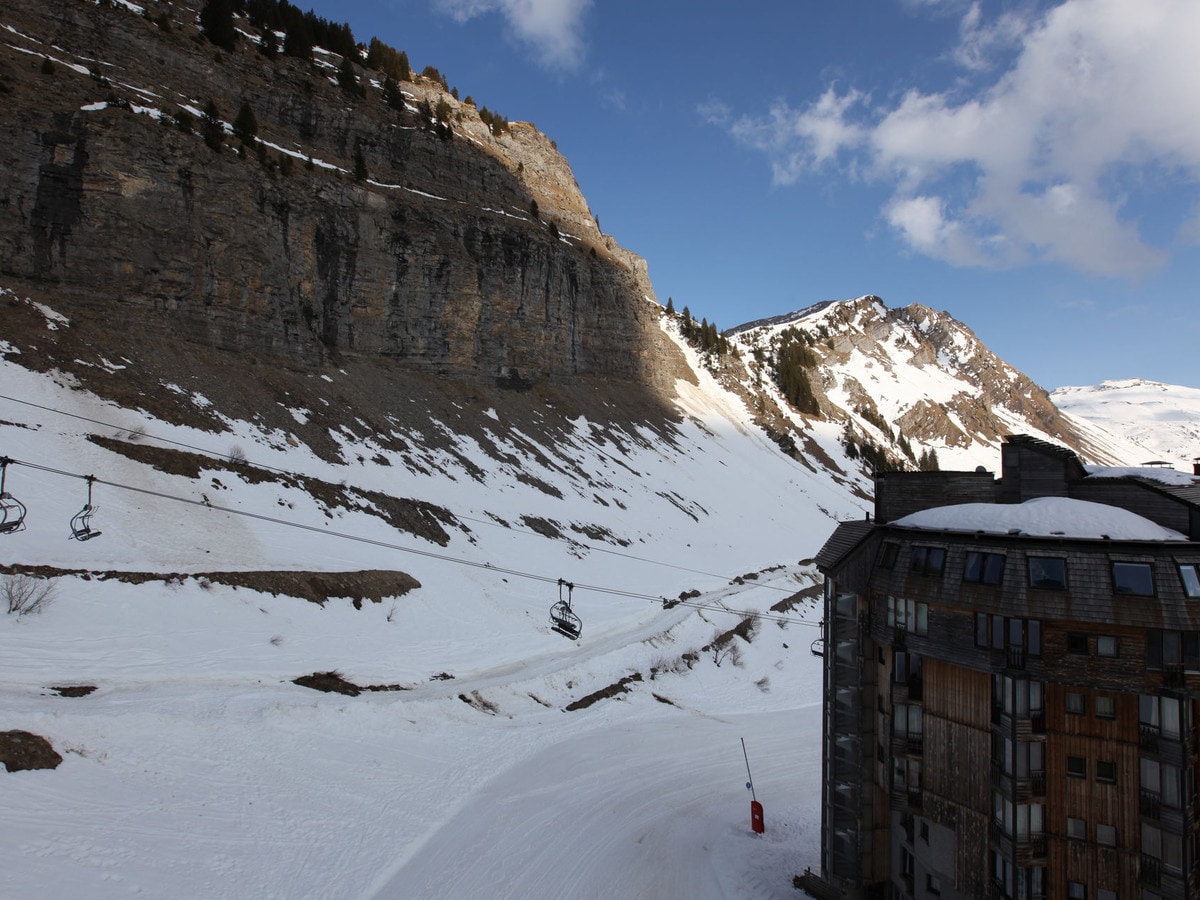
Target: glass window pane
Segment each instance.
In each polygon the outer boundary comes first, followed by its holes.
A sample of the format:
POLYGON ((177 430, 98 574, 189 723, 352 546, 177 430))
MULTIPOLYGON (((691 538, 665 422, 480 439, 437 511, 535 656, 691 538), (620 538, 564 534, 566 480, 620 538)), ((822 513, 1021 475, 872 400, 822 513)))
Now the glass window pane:
POLYGON ((1164 665, 1177 665, 1182 663, 1182 657, 1181 636, 1180 632, 1174 631, 1164 631, 1162 634, 1162 661, 1164 665))
POLYGON ((972 582, 978 582, 982 580, 983 562, 983 555, 976 551, 968 551, 965 556, 964 571, 963 577, 965 581, 972 582))
POLYGON ((1113 562, 1113 576, 1114 590, 1118 593, 1125 593, 1143 596, 1154 596, 1154 589, 1152 568, 1149 563, 1131 563, 1113 562))
POLYGON ((1200 567, 1195 564, 1185 564, 1179 566, 1180 575, 1183 582, 1185 594, 1188 598, 1196 599, 1200 599, 1200 567))
POLYGON ((1029 620, 1027 624, 1027 649, 1030 655, 1039 657, 1042 653, 1042 637, 1041 624, 1039 620, 1029 620))
POLYGON ((1008 620, 1009 627, 1008 642, 1010 646, 1020 647, 1024 646, 1024 623, 1022 619, 1014 618, 1008 620))
POLYGON ((928 632, 928 604, 922 602, 916 605, 916 619, 914 631, 918 635, 926 635, 928 632))
POLYGON ((985 584, 1001 584, 1003 573, 1006 558, 1002 555, 996 554, 987 554, 984 561, 984 569, 982 579, 985 584))
POLYGON ((1064 589, 1066 585, 1066 568, 1064 559, 1047 557, 1029 557, 1029 582, 1031 587, 1053 589, 1064 589))

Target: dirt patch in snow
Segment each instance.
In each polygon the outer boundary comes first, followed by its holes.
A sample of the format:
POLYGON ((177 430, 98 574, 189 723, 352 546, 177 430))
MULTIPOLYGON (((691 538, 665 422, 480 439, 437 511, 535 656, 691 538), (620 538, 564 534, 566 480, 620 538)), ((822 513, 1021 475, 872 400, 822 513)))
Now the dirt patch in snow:
POLYGON ((417 580, 406 573, 392 570, 364 570, 332 572, 277 570, 238 571, 192 573, 164 573, 70 570, 47 566, 7 565, 0 564, 0 574, 22 574, 40 578, 75 576, 88 580, 115 580, 136 585, 157 581, 176 586, 189 579, 206 588, 216 584, 299 598, 322 605, 333 598, 349 598, 356 608, 361 608, 364 599, 378 604, 385 598, 399 597, 421 586, 417 580))
POLYGON ((340 693, 349 696, 357 696, 363 692, 398 691, 411 690, 409 686, 394 684, 361 686, 348 681, 340 672, 334 671, 313 673, 293 680, 295 684, 324 692, 340 693))
POLYGON ((62 686, 52 686, 48 689, 63 697, 75 698, 89 695, 98 688, 94 685, 66 685, 62 686))
POLYGON ((640 682, 644 679, 640 672, 635 672, 604 688, 568 704, 564 709, 568 711, 575 711, 589 707, 600 700, 614 697, 629 691, 628 685, 634 682, 640 682))
POLYGON ((62 761, 62 757, 46 738, 22 730, 0 731, 0 759, 8 772, 38 769, 55 769, 62 761))

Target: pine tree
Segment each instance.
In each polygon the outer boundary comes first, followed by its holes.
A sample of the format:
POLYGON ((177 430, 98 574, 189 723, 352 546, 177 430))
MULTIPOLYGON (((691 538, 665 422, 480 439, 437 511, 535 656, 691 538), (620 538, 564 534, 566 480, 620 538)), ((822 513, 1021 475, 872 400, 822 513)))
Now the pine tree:
POLYGON ((279 46, 277 36, 274 30, 270 29, 265 29, 259 42, 259 51, 269 60, 273 60, 277 58, 279 54, 279 46))
POLYGON ((338 72, 338 84, 344 92, 354 95, 361 95, 361 88, 358 77, 349 58, 343 57, 341 65, 338 72))
POLYGON ((404 96, 395 79, 389 75, 385 77, 383 88, 383 97, 387 105, 391 108, 397 111, 402 111, 406 108, 404 96))
POLYGON ((199 14, 200 31, 215 46, 232 52, 236 47, 237 34, 233 21, 234 5, 233 0, 206 0, 199 14))
POLYGON ((255 116, 247 101, 243 103, 232 125, 234 135, 245 144, 252 144, 256 142, 257 138, 258 124, 255 116))
POLYGON ((675 314, 675 310, 672 297, 669 297, 667 302, 666 309, 666 314, 674 316, 675 314))
POLYGON ((201 134, 205 143, 216 152, 221 152, 223 145, 225 132, 218 108, 213 100, 209 100, 205 108, 201 125, 201 134))
POLYGON ((307 60, 312 58, 312 51, 315 41, 311 26, 306 18, 301 18, 289 23, 285 30, 283 49, 284 55, 307 60))

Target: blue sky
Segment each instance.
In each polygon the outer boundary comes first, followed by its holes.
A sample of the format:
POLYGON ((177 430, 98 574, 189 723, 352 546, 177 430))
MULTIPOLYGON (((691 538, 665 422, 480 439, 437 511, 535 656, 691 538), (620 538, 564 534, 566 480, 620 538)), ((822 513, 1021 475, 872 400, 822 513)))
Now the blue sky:
POLYGON ((559 144, 603 230, 647 260, 657 296, 725 328, 826 300, 876 293, 892 308, 917 302, 955 315, 999 355, 1048 389, 1134 376, 1200 388, 1200 73, 1200 4, 1192 0, 1067 0, 1061 3, 975 2, 968 0, 748 0, 740 4, 691 0, 322 0, 310 5, 322 18, 349 23, 360 42, 375 36, 408 54, 415 69, 434 64, 461 93, 513 120, 531 121, 559 144))

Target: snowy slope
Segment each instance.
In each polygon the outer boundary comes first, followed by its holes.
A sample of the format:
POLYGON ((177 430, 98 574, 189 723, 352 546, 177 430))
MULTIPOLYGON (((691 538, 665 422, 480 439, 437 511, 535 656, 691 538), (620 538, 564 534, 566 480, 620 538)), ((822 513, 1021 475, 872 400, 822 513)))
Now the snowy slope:
MULTIPOLYGON (((0 367, 0 455, 11 458, 5 488, 30 507, 25 531, 0 536, 0 563, 83 571, 53 579, 56 599, 42 614, 0 617, 0 731, 20 729, 47 737, 66 759, 56 770, 1 773, 0 827, 13 838, 0 889, 4 897, 432 897, 791 896, 791 876, 816 863, 820 669, 809 650, 818 617, 816 575, 806 561, 840 518, 862 516, 863 501, 823 473, 784 457, 700 366, 697 385, 679 384, 682 421, 673 447, 634 432, 602 441, 579 419, 565 445, 536 457, 496 420, 496 440, 511 441, 525 472, 558 492, 543 490, 463 437, 437 477, 416 477, 367 437, 358 438, 368 462, 338 466, 236 419, 220 434, 179 427, 102 402, 66 379, 28 371, 11 347, 0 367), (327 509, 294 484, 243 478, 220 464, 231 446, 243 447, 250 464, 277 466, 326 482, 379 487, 445 508, 457 519, 445 546, 394 529, 366 510, 327 509), (188 574, 281 569, 331 571, 395 568, 410 573, 422 587, 381 603, 311 602, 231 586, 188 574), (133 436, 143 445, 170 440, 208 451, 214 466, 196 478, 168 474, 88 441, 90 434, 133 436), (578 518, 632 539, 627 545, 543 536, 514 524, 531 513, 566 522, 578 518), (572 580, 584 635, 572 643, 547 627, 558 578, 572 580), (291 683, 300 676, 333 669, 357 685, 390 687, 353 696, 321 693, 291 683), (95 475, 96 540, 68 541, 66 523, 86 499, 85 474, 95 475), (769 831, 751 834, 743 737, 769 831), (752 640, 716 637, 760 613, 752 640), (578 471, 607 486, 603 503, 585 495, 578 471), (162 578, 126 584, 105 572, 162 573, 162 578), (58 696, 53 687, 95 685, 87 697, 58 696), (462 458, 483 474, 464 478, 462 458), (663 603, 688 591, 688 604, 663 603)), ((813 436, 836 453, 835 428, 813 436)), ((46 328, 71 325, 49 307, 46 328)))
POLYGON ((1136 444, 1142 453, 1135 462, 1166 461, 1189 471, 1193 460, 1200 456, 1200 389, 1136 379, 1106 381, 1097 386, 1063 387, 1052 391, 1051 396, 1057 406, 1073 416, 1099 426, 1136 444))

